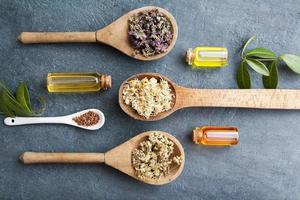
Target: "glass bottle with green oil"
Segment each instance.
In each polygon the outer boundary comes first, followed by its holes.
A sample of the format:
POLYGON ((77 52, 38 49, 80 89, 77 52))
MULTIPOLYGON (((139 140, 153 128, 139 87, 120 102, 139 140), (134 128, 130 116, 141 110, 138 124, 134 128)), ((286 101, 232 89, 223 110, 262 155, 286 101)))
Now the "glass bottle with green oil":
POLYGON ((228 53, 227 48, 223 47, 216 47, 203 46, 199 47, 194 48, 196 49, 189 48, 186 53, 186 62, 190 65, 191 65, 195 67, 223 67, 227 65, 228 63, 228 53))
POLYGON ((107 89, 111 87, 111 76, 98 73, 49 73, 47 77, 47 88, 49 92, 94 92, 99 91, 103 89, 107 89))
POLYGON ((238 144, 239 138, 238 129, 235 127, 212 126, 204 126, 202 127, 198 127, 193 130, 193 141, 197 144, 207 145, 218 146, 229 146, 238 144))

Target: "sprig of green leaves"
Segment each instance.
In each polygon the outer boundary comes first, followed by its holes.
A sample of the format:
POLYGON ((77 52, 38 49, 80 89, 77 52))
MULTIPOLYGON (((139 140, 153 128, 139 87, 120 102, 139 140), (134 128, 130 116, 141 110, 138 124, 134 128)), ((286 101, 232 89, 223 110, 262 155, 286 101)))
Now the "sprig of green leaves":
POLYGON ((30 97, 26 84, 23 82, 20 83, 17 89, 16 93, 16 97, 10 92, 4 84, 0 82, 0 113, 7 117, 23 116, 27 117, 28 116, 35 116, 40 115, 44 110, 45 106, 45 102, 40 96, 38 99, 42 106, 40 107, 42 108, 37 111, 33 111, 32 108, 31 104, 30 97))
POLYGON ((240 89, 251 89, 251 81, 247 67, 248 66, 258 73, 263 75, 263 84, 266 89, 273 89, 277 88, 278 82, 278 72, 277 67, 279 61, 283 61, 288 67, 296 73, 300 74, 300 57, 292 54, 284 54, 278 57, 274 52, 268 49, 264 48, 257 48, 247 51, 246 50, 249 44, 254 40, 255 40, 256 36, 252 36, 245 44, 241 52, 241 57, 242 61, 237 71, 237 84, 240 89))

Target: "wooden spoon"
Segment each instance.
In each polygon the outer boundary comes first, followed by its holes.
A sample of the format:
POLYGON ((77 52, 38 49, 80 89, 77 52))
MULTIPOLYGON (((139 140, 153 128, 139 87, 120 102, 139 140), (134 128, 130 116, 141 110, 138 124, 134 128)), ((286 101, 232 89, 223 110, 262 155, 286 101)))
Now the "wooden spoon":
POLYGON ((119 103, 124 112, 135 119, 146 121, 154 121, 162 119, 168 116, 179 109, 189 107, 228 107, 245 108, 268 109, 300 109, 300 90, 284 89, 194 89, 182 87, 177 85, 169 79, 157 73, 142 73, 133 76, 124 81, 120 87, 119 92, 119 103), (158 114, 147 119, 140 115, 130 106, 125 104, 124 102, 122 93, 124 85, 130 80, 135 79, 141 79, 145 77, 161 79, 167 80, 175 95, 174 101, 174 105, 171 110, 158 114))
POLYGON ((25 44, 40 43, 63 43, 78 42, 98 42, 106 44, 115 48, 119 50, 125 54, 136 59, 141 60, 147 61, 154 60, 161 58, 170 52, 174 46, 176 42, 178 33, 178 29, 177 24, 175 19, 169 12, 164 9, 158 7, 152 6, 144 7, 130 11, 109 25, 105 27, 94 32, 23 32, 19 35, 18 39, 25 44), (130 44, 128 38, 128 19, 133 16, 141 12, 153 9, 157 9, 166 16, 169 20, 172 26, 173 30, 173 39, 170 45, 165 53, 158 54, 153 56, 145 57, 140 54, 136 54, 135 51, 130 44))
POLYGON ((170 182, 176 179, 181 173, 183 169, 185 157, 183 147, 177 139, 171 135, 165 132, 159 131, 154 131, 160 133, 164 135, 174 143, 174 156, 182 156, 182 162, 180 166, 176 167, 172 166, 169 174, 158 179, 146 179, 140 180, 135 174, 134 168, 132 166, 131 161, 132 151, 138 147, 140 143, 146 139, 152 131, 148 131, 140 134, 125 142, 105 153, 47 153, 29 152, 25 152, 20 156, 20 160, 25 164, 53 163, 104 163, 138 180, 148 184, 159 185, 165 184, 170 182))

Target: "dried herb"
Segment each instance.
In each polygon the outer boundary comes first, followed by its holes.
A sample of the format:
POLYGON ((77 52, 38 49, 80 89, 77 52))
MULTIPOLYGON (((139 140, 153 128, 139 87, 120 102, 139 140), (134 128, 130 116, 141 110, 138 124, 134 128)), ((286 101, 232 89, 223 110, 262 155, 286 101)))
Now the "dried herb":
POLYGON ((23 82, 20 83, 17 89, 16 96, 16 97, 12 95, 12 93, 8 90, 4 84, 0 82, 0 113, 7 117, 24 116, 35 116, 40 115, 43 111, 45 107, 45 102, 43 98, 39 97, 38 99, 42 105, 41 109, 37 111, 33 111, 31 106, 30 97, 26 84, 23 82))
POLYGON ((151 132, 147 139, 141 142, 137 148, 132 151, 132 164, 135 171, 136 176, 141 179, 158 179, 169 174, 171 170, 181 165, 183 161, 183 159, 181 155, 174 156, 174 143, 165 136, 158 132, 151 132))
POLYGON ((277 67, 280 60, 284 62, 288 67, 296 73, 300 74, 300 57, 295 55, 289 54, 285 54, 278 57, 276 55, 273 51, 265 48, 257 48, 247 51, 246 50, 247 46, 257 37, 253 36, 246 42, 241 52, 241 57, 242 61, 240 66, 237 72, 237 84, 240 89, 247 89, 251 88, 251 81, 246 66, 250 66, 253 70, 262 75, 263 75, 263 84, 266 89, 275 89, 278 84, 278 74, 277 67))
POLYGON ((166 52, 173 39, 173 31, 172 26, 170 22, 164 14, 159 12, 156 8, 152 10, 146 11, 138 13, 137 15, 130 18, 128 22, 129 26, 128 37, 129 35, 129 40, 133 48, 136 49, 136 52, 143 55, 143 56, 147 57, 166 52))
POLYGON ((97 113, 90 111, 87 112, 77 117, 74 117, 72 120, 76 122, 78 125, 87 127, 95 125, 100 121, 100 117, 97 113))

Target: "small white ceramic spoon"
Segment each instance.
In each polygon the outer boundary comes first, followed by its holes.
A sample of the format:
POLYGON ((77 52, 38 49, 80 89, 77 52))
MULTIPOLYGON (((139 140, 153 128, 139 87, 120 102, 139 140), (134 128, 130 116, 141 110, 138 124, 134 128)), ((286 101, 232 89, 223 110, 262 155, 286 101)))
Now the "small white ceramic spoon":
POLYGON ((17 117, 11 118, 13 117, 8 117, 4 119, 4 123, 9 126, 23 125, 32 124, 48 124, 46 123, 53 124, 65 124, 70 125, 89 130, 95 130, 99 129, 104 125, 105 121, 105 117, 103 113, 100 110, 96 109, 88 109, 70 115, 54 117, 17 117), (91 111, 99 115, 100 119, 98 123, 92 126, 82 126, 77 124, 72 118, 77 117, 86 113, 88 112, 91 111))

